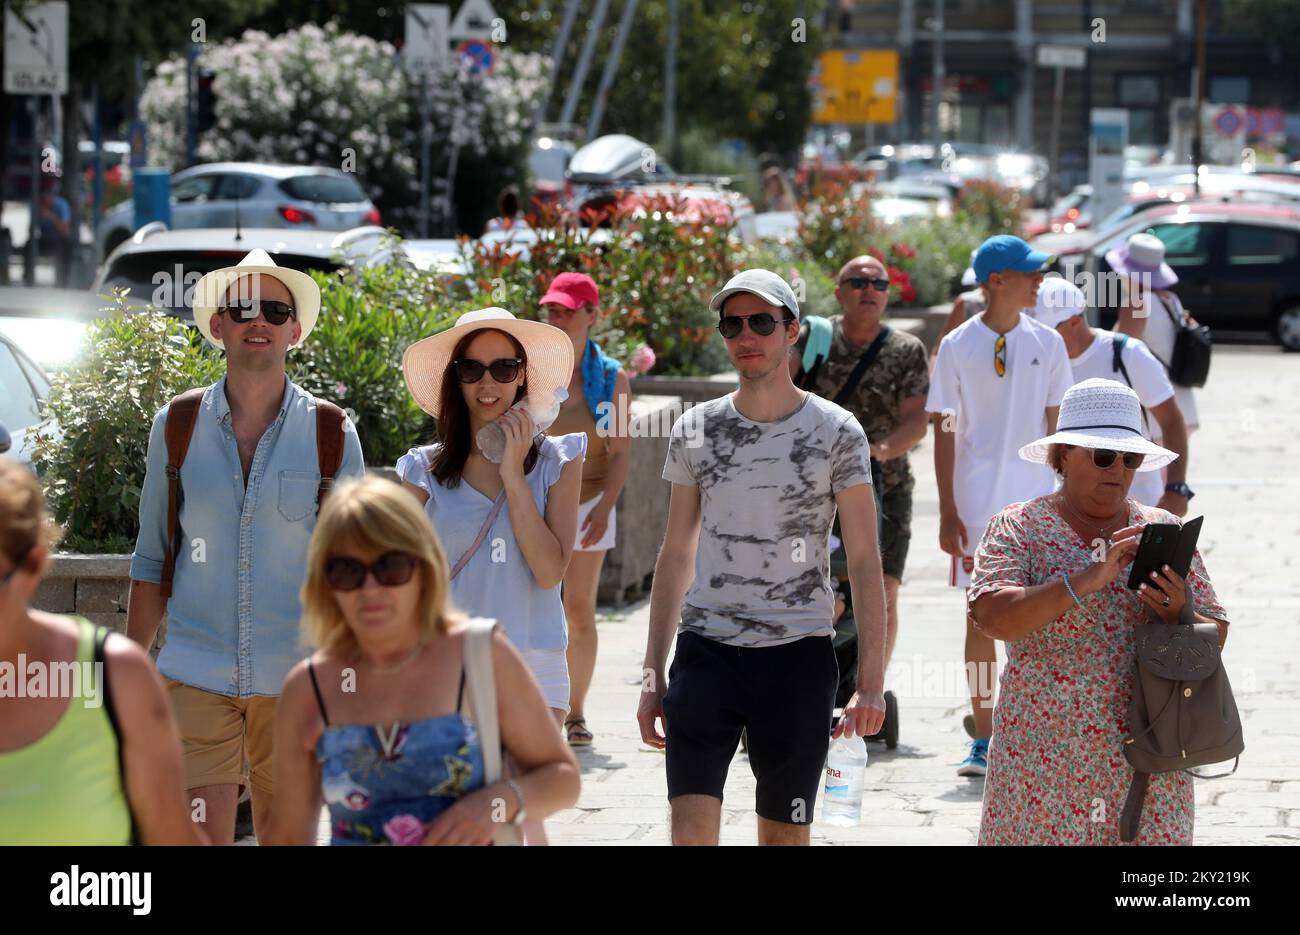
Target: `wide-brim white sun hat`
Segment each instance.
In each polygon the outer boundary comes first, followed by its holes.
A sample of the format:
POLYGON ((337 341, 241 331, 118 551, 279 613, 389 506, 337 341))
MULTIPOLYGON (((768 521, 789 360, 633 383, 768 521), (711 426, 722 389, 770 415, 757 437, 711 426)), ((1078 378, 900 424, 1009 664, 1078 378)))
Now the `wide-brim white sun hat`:
POLYGON ((214 337, 211 331, 210 319, 228 299, 227 290, 242 277, 260 273, 280 281, 290 291, 301 331, 297 344, 301 344, 316 325, 320 308, 320 291, 314 280, 307 274, 297 270, 277 266, 267 252, 259 248, 251 251, 236 265, 213 271, 203 276, 195 286, 192 304, 195 323, 207 340, 217 348, 224 349, 224 341, 214 337))
POLYGON ((510 334, 523 346, 527 360, 525 376, 529 399, 544 407, 556 398, 561 390, 566 392, 572 376, 574 355, 572 341, 565 331, 545 323, 518 319, 510 312, 497 306, 462 314, 453 327, 410 345, 403 354, 403 370, 408 389, 421 409, 436 419, 440 414, 442 380, 447 369, 452 363, 452 354, 458 343, 468 334, 479 330, 494 329, 510 334))
POLYGON ((1138 396, 1130 387, 1112 380, 1097 378, 1090 378, 1074 385, 1065 394, 1059 410, 1056 432, 1022 447, 1018 455, 1024 460, 1035 463, 1046 463, 1049 446, 1059 444, 1088 448, 1140 453, 1147 455, 1136 471, 1143 472, 1158 470, 1177 459, 1177 454, 1150 441, 1142 434, 1142 407, 1138 396))

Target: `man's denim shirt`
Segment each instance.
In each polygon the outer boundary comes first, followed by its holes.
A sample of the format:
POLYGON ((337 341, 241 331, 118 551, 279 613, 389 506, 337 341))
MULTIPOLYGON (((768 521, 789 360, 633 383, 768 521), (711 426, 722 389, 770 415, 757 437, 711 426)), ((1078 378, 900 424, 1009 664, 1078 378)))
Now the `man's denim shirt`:
MULTIPOLYGON (((204 392, 193 435, 181 470, 180 543, 167 610, 166 641, 156 663, 166 677, 210 692, 239 697, 279 695, 287 673, 308 651, 299 641, 300 591, 305 575, 308 543, 316 522, 316 500, 320 478, 316 439, 316 405, 313 397, 286 378, 280 411, 259 440, 245 485, 223 379, 204 392)), ((155 416, 149 442, 147 472, 141 496, 140 529, 131 566, 131 579, 160 583, 167 542, 166 407, 155 416)), ((349 418, 344 424, 344 453, 335 481, 364 474, 363 455, 355 427, 349 418)))

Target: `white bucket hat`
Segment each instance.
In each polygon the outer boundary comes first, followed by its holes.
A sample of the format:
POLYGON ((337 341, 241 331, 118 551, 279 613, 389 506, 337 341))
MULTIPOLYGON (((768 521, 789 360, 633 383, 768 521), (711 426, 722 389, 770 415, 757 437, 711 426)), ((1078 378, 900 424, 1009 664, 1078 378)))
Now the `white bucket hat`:
POLYGON ((566 393, 573 371, 573 344, 568 335, 560 329, 545 323, 518 319, 508 311, 495 306, 462 314, 453 327, 408 346, 403 356, 403 371, 409 391, 421 409, 435 418, 439 418, 441 386, 446 369, 452 364, 452 352, 465 335, 479 330, 496 329, 511 335, 523 346, 527 360, 526 379, 529 399, 538 403, 539 411, 561 396, 558 391, 566 393))
POLYGON ((211 344, 224 350, 224 341, 215 338, 211 332, 210 319, 226 301, 228 288, 242 277, 260 273, 280 281, 290 291, 301 331, 297 344, 301 344, 315 326, 320 310, 320 291, 314 280, 307 274, 290 268, 278 267, 267 252, 259 248, 251 251, 235 266, 218 269, 203 276, 196 285, 192 303, 195 324, 211 344))
POLYGON ((1023 460, 1035 463, 1046 463, 1049 445, 1062 444, 1087 448, 1142 453, 1146 455, 1137 472, 1155 471, 1176 460, 1178 454, 1153 443, 1142 434, 1142 407, 1138 396, 1131 388, 1115 381, 1098 378, 1090 378, 1074 385, 1065 394, 1060 407, 1055 433, 1024 446, 1018 452, 1023 460))

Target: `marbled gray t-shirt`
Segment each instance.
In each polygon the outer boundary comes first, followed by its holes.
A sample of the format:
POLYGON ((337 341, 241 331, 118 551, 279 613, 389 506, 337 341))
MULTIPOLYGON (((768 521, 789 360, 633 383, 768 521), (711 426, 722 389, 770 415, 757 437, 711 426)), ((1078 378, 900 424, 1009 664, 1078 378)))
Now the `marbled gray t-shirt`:
POLYGON ((846 409, 809 393, 798 410, 776 422, 755 422, 739 414, 730 395, 711 400, 688 410, 674 423, 663 478, 673 483, 699 486, 702 519, 693 584, 685 595, 680 629, 735 646, 774 646, 810 636, 832 636, 833 601, 828 560, 829 537, 836 510, 835 493, 871 481, 868 440, 857 419, 846 409))

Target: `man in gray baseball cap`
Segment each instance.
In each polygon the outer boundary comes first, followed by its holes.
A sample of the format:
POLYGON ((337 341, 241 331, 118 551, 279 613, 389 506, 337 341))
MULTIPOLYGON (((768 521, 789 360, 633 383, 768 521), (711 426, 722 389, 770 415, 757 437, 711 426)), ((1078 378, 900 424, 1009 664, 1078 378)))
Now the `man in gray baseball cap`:
POLYGON ((786 360, 798 337, 799 307, 792 288, 772 271, 756 269, 739 272, 710 302, 740 382, 736 392, 689 409, 674 424, 663 477, 673 484, 667 530, 655 569, 642 696, 637 715, 642 738, 650 746, 665 748, 673 843, 718 844, 724 781, 742 731, 747 732, 749 761, 756 778, 759 844, 806 844, 827 751, 839 671, 832 645, 834 605, 826 561, 832 522, 840 511, 859 630, 859 689, 846 706, 834 736, 876 734, 884 720, 885 603, 868 441, 857 419, 845 408, 794 387, 786 360), (672 670, 665 672, 674 632, 678 635, 672 670))

